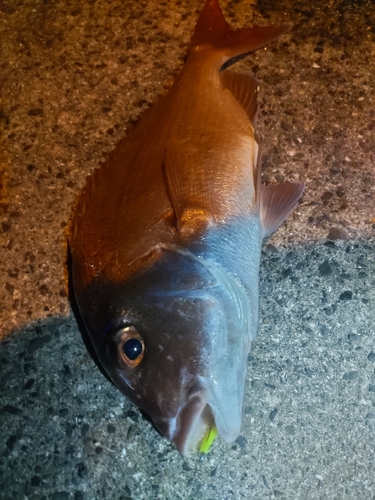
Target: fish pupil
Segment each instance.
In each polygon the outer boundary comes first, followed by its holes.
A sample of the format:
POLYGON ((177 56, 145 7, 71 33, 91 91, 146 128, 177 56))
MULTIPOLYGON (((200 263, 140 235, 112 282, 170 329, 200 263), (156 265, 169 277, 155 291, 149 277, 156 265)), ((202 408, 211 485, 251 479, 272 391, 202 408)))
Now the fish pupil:
POLYGON ((134 338, 126 341, 123 346, 123 351, 127 358, 131 360, 132 361, 138 358, 142 353, 142 344, 139 339, 134 338))

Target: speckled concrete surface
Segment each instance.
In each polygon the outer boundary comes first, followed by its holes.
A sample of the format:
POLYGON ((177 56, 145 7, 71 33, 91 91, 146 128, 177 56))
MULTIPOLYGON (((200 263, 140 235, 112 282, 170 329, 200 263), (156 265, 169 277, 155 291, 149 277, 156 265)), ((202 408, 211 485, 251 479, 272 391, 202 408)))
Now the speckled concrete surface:
POLYGON ((375 152, 374 64, 375 6, 369 1, 303 1, 221 2, 232 25, 291 19, 295 28, 278 42, 238 63, 236 70, 255 72, 261 86, 260 134, 264 137, 264 179, 269 180, 305 180, 307 189, 299 209, 265 246, 261 272, 261 324, 249 363, 243 432, 233 447, 217 441, 207 459, 184 460, 101 375, 86 352, 66 298, 65 233, 71 207, 87 176, 147 107, 171 84, 181 64, 202 2, 38 1, 1 1, 0 58, 2 137, 0 163, 0 330, 1 334, 0 499, 121 499, 338 498, 375 498, 375 207, 374 158, 375 152))

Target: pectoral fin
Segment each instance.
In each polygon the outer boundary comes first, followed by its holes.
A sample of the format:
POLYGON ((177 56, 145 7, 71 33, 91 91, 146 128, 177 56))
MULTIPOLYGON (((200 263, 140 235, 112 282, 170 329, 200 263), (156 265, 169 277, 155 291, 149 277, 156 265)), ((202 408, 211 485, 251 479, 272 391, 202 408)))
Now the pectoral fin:
POLYGON ((167 187, 167 191, 176 217, 176 228, 184 236, 189 236, 204 229, 212 220, 212 213, 214 213, 215 207, 214 195, 211 182, 202 182, 202 176, 197 168, 193 173, 188 167, 189 160, 186 151, 180 146, 178 142, 172 139, 169 143, 166 151, 165 160, 165 175, 167 187))
POLYGON ((278 183, 280 184, 261 185, 260 208, 260 213, 261 223, 263 227, 264 237, 268 236, 280 226, 297 204, 304 191, 304 183, 278 183))

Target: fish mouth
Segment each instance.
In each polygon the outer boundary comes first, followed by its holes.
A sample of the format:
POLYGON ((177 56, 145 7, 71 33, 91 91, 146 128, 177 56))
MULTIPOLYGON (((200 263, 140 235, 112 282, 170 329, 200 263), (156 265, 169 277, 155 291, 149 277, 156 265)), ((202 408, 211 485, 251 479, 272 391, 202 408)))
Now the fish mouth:
POLYGON ((195 396, 188 401, 181 410, 177 417, 178 423, 173 436, 171 438, 181 455, 188 457, 198 452, 202 442, 211 428, 215 427, 215 419, 211 407, 207 404, 206 399, 199 396, 195 396))
POLYGON ((209 440, 209 436, 219 434, 222 439, 229 443, 236 439, 240 431, 242 416, 242 403, 234 399, 226 398, 219 404, 214 395, 209 382, 203 376, 191 383, 182 386, 180 396, 180 402, 174 417, 155 419, 154 423, 161 433, 168 439, 173 442, 182 456, 189 457, 199 452, 207 453, 214 438, 209 440), (208 439, 210 444, 206 444, 208 439))
POLYGON ((213 412, 208 402, 209 398, 208 390, 200 380, 196 380, 186 384, 183 382, 180 388, 179 400, 173 416, 163 416, 161 411, 158 415, 152 415, 151 418, 154 425, 169 441, 173 442, 180 454, 186 458, 200 451, 200 447, 209 430, 215 427, 215 420, 213 412))

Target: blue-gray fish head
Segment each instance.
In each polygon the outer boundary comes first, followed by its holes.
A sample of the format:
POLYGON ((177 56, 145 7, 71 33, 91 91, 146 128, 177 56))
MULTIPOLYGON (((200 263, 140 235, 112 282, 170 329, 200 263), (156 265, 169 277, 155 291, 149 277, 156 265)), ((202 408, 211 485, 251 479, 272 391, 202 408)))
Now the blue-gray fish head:
POLYGON ((101 364, 117 387, 133 402, 150 416, 153 422, 163 435, 174 443, 182 455, 189 455, 197 451, 208 430, 216 425, 219 434, 227 443, 235 440, 240 430, 242 415, 242 405, 247 358, 250 346, 250 339, 245 318, 228 287, 198 259, 191 255, 164 249, 157 260, 125 281, 114 284, 99 278, 76 297, 79 309, 101 364))

